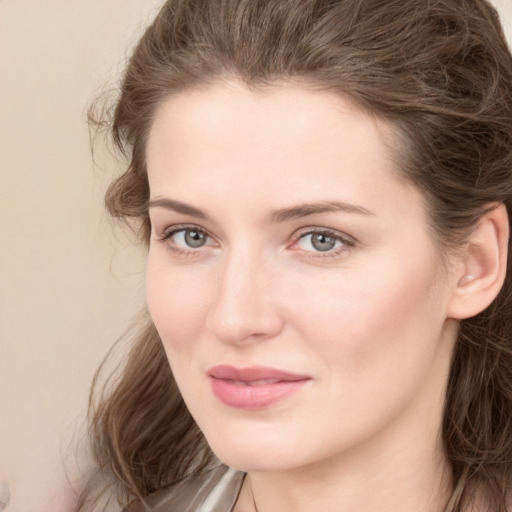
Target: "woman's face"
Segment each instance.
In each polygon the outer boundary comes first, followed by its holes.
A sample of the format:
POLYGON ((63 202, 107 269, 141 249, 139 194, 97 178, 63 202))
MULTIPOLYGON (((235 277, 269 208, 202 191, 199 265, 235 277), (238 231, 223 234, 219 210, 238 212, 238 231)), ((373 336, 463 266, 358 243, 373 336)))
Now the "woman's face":
POLYGON ((389 148, 390 129, 343 98, 288 85, 250 91, 234 81, 174 95, 161 106, 148 139, 147 158, 151 194, 150 213, 152 232, 147 265, 147 297, 150 311, 184 400, 218 458, 234 467, 250 471, 294 468, 329 460, 343 460, 357 453, 398 453, 437 439, 450 360, 457 324, 447 316, 454 285, 449 263, 442 264, 430 234, 421 195, 396 175, 389 148))

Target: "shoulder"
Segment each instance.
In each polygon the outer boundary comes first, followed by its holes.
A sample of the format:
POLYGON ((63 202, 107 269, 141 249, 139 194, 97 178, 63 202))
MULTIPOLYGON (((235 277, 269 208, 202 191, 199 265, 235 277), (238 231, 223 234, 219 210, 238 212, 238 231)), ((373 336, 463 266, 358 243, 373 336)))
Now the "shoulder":
POLYGON ((130 508, 124 512, 229 512, 233 509, 246 474, 223 465, 219 465, 211 469, 205 470, 198 474, 187 477, 165 491, 159 492, 148 500, 148 509, 142 503, 130 508))

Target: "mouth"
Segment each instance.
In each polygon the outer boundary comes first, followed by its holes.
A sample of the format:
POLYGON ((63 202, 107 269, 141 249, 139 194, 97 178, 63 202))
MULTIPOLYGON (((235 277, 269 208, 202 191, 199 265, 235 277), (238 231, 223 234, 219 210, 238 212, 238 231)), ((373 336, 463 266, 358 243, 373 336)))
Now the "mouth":
POLYGON ((311 378, 310 376, 290 373, 275 369, 256 366, 241 368, 237 368, 230 366, 222 365, 211 368, 208 372, 213 393, 223 404, 234 408, 251 410, 262 409, 270 406, 285 399, 299 391, 311 378))

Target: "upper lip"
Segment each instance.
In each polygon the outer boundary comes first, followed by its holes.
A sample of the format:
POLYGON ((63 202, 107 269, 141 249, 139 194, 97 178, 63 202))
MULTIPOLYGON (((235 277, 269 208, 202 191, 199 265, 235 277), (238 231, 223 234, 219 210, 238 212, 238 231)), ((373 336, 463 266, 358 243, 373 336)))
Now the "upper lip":
POLYGON ((239 368, 227 365, 221 365, 210 368, 208 371, 208 375, 213 378, 218 379, 245 382, 259 381, 264 380, 287 381, 292 382, 310 379, 309 375, 300 374, 296 374, 268 367, 254 366, 239 368))

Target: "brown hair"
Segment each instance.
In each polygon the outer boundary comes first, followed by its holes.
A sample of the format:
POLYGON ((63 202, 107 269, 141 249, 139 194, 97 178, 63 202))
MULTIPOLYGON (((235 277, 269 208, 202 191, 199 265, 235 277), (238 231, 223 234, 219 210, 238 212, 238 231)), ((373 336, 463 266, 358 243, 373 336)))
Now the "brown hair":
MULTIPOLYGON (((138 223, 142 239, 147 242, 150 229, 147 208, 149 192, 145 164, 145 145, 155 112, 170 94, 232 75, 251 87, 295 79, 351 98, 358 104, 389 121, 397 129, 401 149, 400 170, 426 197, 433 231, 445 247, 459 244, 492 204, 503 203, 512 215, 512 61, 495 9, 485 0, 248 0, 168 0, 141 39, 127 67, 112 120, 111 134, 117 146, 130 159, 126 171, 111 184, 105 199, 110 215, 138 223)), ((213 456, 181 399, 154 326, 148 319, 141 321, 130 355, 108 387, 97 389, 91 403, 91 440, 98 468, 81 497, 77 510, 84 510, 86 501, 108 488, 121 504, 140 501, 206 465, 213 456), (97 485, 99 474, 105 486, 97 485)), ((455 490, 447 510, 455 512, 467 509, 473 490, 485 495, 490 511, 505 512, 508 481, 512 463, 512 273, 509 267, 505 283, 495 302, 477 317, 462 321, 453 359, 442 426, 445 447, 454 472, 455 490)))

